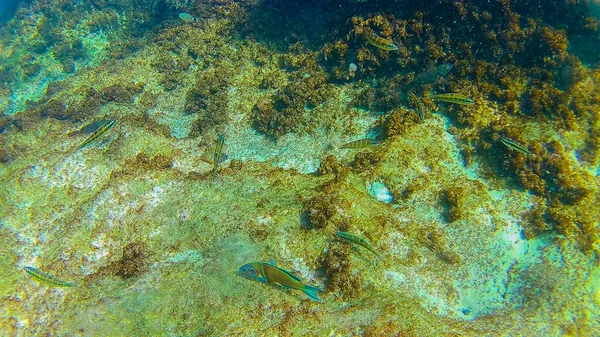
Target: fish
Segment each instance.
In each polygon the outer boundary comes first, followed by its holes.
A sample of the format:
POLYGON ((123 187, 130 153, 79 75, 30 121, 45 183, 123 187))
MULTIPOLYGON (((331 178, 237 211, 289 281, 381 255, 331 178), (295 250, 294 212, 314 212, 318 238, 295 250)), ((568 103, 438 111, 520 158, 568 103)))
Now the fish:
POLYGON ((97 120, 99 121, 94 121, 90 123, 78 130, 74 131, 68 133, 67 136, 70 137, 78 136, 84 134, 89 134, 97 130, 107 124, 113 121, 111 120, 97 120))
POLYGON ((223 134, 220 134, 217 140, 214 154, 213 159, 213 170, 212 181, 215 181, 217 172, 218 171, 218 167, 221 161, 223 154, 223 149, 225 141, 225 138, 223 134))
POLYGON ((516 151, 522 153, 526 155, 531 155, 532 153, 523 145, 513 140, 508 138, 505 138, 501 140, 501 141, 506 147, 512 151, 516 151))
POLYGON ((362 138, 364 139, 360 139, 346 143, 340 146, 339 148, 342 149, 354 149, 371 147, 377 145, 378 145, 375 141, 374 139, 368 138, 362 138))
POLYGON ((304 284, 301 279, 294 275, 290 272, 275 266, 275 262, 273 259, 268 262, 252 262, 244 265, 239 268, 238 274, 245 278, 263 283, 275 283, 284 287, 303 291, 311 300, 322 302, 317 293, 323 291, 316 287, 304 284))
POLYGON ((428 71, 420 74, 416 78, 413 82, 409 83, 409 88, 414 88, 425 84, 429 84, 438 81, 440 77, 444 77, 453 69, 453 65, 449 63, 445 63, 437 66, 428 71))
POLYGON ((354 234, 347 232, 338 231, 337 233, 336 231, 336 236, 345 240, 353 244, 355 244, 363 247, 375 254, 379 259, 383 259, 383 256, 378 253, 371 245, 367 240, 354 234))
POLYGON ((417 113, 420 122, 424 121, 426 113, 426 110, 421 101, 412 91, 408 91, 408 96, 410 103, 414 105, 416 113, 417 113))
POLYGON ((446 94, 442 94, 432 95, 431 98, 435 100, 451 103, 462 105, 472 105, 476 103, 470 98, 459 93, 444 93, 446 94))
POLYGON ((183 12, 178 15, 180 19, 186 22, 198 22, 198 18, 193 16, 192 15, 188 13, 183 12))
POLYGON ((87 146, 93 142, 113 127, 117 122, 117 120, 110 120, 108 123, 104 124, 95 131, 82 142, 77 148, 79 150, 87 146))
POLYGON ((367 34, 367 41, 372 45, 380 49, 388 51, 395 51, 399 49, 397 45, 391 40, 386 39, 379 36, 371 32, 367 34))
POLYGON ((74 283, 68 282, 60 280, 41 271, 36 268, 29 266, 27 266, 23 269, 37 281, 41 283, 56 287, 72 287, 77 285, 74 283))

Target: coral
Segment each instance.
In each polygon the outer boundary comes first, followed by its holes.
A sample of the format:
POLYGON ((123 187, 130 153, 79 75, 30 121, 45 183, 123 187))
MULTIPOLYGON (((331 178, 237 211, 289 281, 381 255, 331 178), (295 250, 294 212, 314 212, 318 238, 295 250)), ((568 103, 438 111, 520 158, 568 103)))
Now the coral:
POLYGON ((318 171, 319 175, 334 174, 337 181, 345 180, 350 172, 349 168, 342 163, 333 155, 329 155, 322 160, 321 159, 320 165, 318 171))
MULTIPOLYGON (((353 27, 345 38, 356 43, 354 55, 353 54, 352 59, 357 61, 358 67, 362 70, 371 74, 384 70, 384 66, 389 66, 394 59, 394 52, 385 51, 369 45, 367 38, 368 34, 376 34, 386 39, 393 39, 393 23, 388 17, 381 15, 376 15, 365 20, 365 19, 355 16, 352 19, 353 27)), ((405 49, 400 43, 399 49, 405 49)), ((350 63, 348 60, 346 63, 350 63)))
POLYGON ((183 72, 189 69, 193 59, 188 55, 180 52, 177 54, 177 58, 173 58, 171 50, 180 51, 174 45, 171 49, 167 46, 163 46, 165 52, 160 54, 152 61, 152 65, 162 76, 160 82, 167 91, 175 89, 181 82, 184 76, 183 72))
POLYGON ((119 172, 114 174, 115 176, 124 174, 127 175, 139 174, 141 172, 146 172, 158 170, 163 170, 170 169, 173 163, 173 159, 170 156, 162 154, 157 154, 151 157, 147 153, 141 152, 133 157, 127 159, 119 172))
POLYGON ((59 120, 65 120, 73 118, 74 111, 71 109, 67 109, 66 104, 62 103, 57 100, 51 100, 45 104, 41 106, 39 110, 40 116, 47 118, 53 118, 59 120))
POLYGON ((404 108, 399 108, 391 113, 384 121, 383 123, 385 130, 386 137, 390 137, 399 136, 403 135, 410 127, 418 123, 418 116, 412 111, 408 110, 404 108))
POLYGON ((33 55, 26 55, 21 58, 19 64, 23 72, 26 76, 34 76, 40 71, 41 67, 40 63, 39 63, 33 55))
POLYGON ((445 190, 442 197, 443 201, 446 206, 446 217, 447 221, 452 222, 457 221, 462 219, 464 215, 464 209, 463 200, 465 196, 465 192, 464 189, 458 186, 454 186, 445 190))
POLYGON ((548 233, 554 228, 547 217, 547 208, 544 199, 540 197, 536 197, 536 200, 532 208, 525 213, 523 217, 524 221, 523 222, 523 234, 526 239, 533 239, 538 235, 542 233, 548 233))
POLYGON ((85 92, 84 98, 77 104, 77 110, 79 114, 85 117, 89 117, 94 116, 105 102, 102 98, 100 93, 93 88, 88 88, 85 90, 81 90, 85 92))
POLYGON ((261 98, 255 105, 252 111, 252 116, 254 121, 254 125, 257 130, 277 138, 289 132, 300 132, 306 130, 310 119, 306 111, 311 109, 323 103, 331 88, 331 85, 327 83, 327 78, 325 74, 321 69, 315 72, 309 73, 296 74, 301 77, 293 81, 284 88, 279 90, 271 102, 266 98, 261 98))
POLYGON ((184 109, 185 113, 197 115, 197 119, 194 123, 190 132, 191 137, 215 128, 221 126, 229 120, 229 113, 227 107, 229 88, 228 71, 225 65, 218 65, 210 68, 201 73, 192 89, 186 93, 186 100, 184 109))
POLYGON ((338 199, 332 196, 320 195, 316 195, 304 203, 304 207, 302 213, 309 225, 315 228, 322 228, 327 226, 334 218, 338 213, 336 205, 338 199))
POLYGON ((45 95, 48 97, 50 97, 61 91, 63 88, 63 82, 57 81, 55 82, 50 82, 47 87, 46 90, 45 95))
POLYGON ((135 242, 127 244, 123 249, 121 259, 116 262, 110 267, 115 270, 115 275, 117 275, 124 279, 138 276, 144 272, 147 268, 147 261, 149 254, 148 248, 146 242, 135 242))
POLYGON ((116 84, 106 87, 102 88, 99 93, 103 103, 108 103, 112 102, 120 104, 128 103, 132 103, 135 95, 144 89, 145 84, 141 83, 137 84, 131 83, 126 85, 116 84))
POLYGON ((354 295, 360 290, 360 279, 351 273, 350 252, 352 246, 341 242, 334 242, 324 254, 323 267, 327 276, 327 289, 328 291, 341 293, 349 297, 354 295))
POLYGON ((422 243, 432 251, 436 253, 440 259, 446 263, 451 264, 457 264, 461 263, 462 259, 457 253, 448 248, 447 240, 448 241, 444 234, 434 227, 427 228, 427 235, 419 239, 422 243))
POLYGON ((349 65, 348 55, 349 47, 345 42, 339 40, 332 43, 328 43, 321 49, 321 53, 323 56, 325 66, 329 71, 333 79, 337 80, 341 80, 348 79, 355 77, 356 69, 351 77, 349 72, 345 71, 347 70, 349 65))
POLYGON ((354 160, 352 164, 352 168, 353 172, 357 173, 361 173, 366 171, 373 170, 377 164, 382 160, 381 154, 379 152, 371 151, 362 151, 364 152, 359 152, 355 155, 354 160))
POLYGON ((0 149, 0 163, 4 164, 5 163, 9 162, 11 159, 11 157, 5 149, 0 149))
POLYGON ((56 59, 62 63, 64 72, 71 73, 75 70, 75 61, 76 61, 86 56, 85 49, 82 40, 76 40, 63 43, 54 47, 53 54, 56 59))
POLYGON ((0 88, 10 88, 10 83, 14 81, 17 77, 17 72, 15 68, 15 65, 9 64, 0 64, 0 88))

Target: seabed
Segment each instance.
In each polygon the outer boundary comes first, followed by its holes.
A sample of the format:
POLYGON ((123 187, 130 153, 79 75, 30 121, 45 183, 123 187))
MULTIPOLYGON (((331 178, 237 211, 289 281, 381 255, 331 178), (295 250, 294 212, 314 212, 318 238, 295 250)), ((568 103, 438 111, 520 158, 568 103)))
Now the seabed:
POLYGON ((528 3, 462 1, 410 2, 333 0, 301 2, 255 0, 245 1, 39 1, 21 3, 0 18, 0 335, 6 336, 600 336, 600 270, 599 265, 600 175, 600 14, 596 4, 558 0, 528 3), (309 285, 321 288, 319 303, 297 290, 242 278, 237 270, 247 262, 271 260, 309 285), (350 232, 367 240, 382 257, 336 237, 338 231, 350 232), (467 105, 432 99, 441 93, 460 93, 467 105), (374 35, 398 47, 388 51, 372 42, 374 35), (51 279, 42 282, 23 268, 32 266, 51 279), (220 135, 226 137, 222 152, 215 149, 220 135), (417 96, 416 102, 407 100, 409 90, 417 96), (415 104, 426 111, 421 121, 415 104))

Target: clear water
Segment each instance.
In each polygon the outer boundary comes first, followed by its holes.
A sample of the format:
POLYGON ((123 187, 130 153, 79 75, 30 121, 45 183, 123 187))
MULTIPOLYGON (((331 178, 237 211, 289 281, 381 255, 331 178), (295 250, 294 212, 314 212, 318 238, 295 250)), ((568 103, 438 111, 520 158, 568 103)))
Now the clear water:
POLYGON ((598 260, 600 118, 598 4, 557 0, 516 2, 344 0, 306 1, 263 0, 233 1, 138 0, 134 1, 0 1, 0 308, 0 332, 10 336, 600 336, 600 290, 598 260), (354 240, 342 239, 340 232, 354 234, 354 240))

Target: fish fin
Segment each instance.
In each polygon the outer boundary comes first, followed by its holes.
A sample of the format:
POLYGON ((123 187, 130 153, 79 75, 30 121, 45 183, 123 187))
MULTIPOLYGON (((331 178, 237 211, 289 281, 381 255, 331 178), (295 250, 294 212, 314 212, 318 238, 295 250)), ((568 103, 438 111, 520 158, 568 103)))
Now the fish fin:
POLYGON ((264 283, 268 283, 267 279, 259 276, 257 276, 256 279, 258 282, 264 283))
POLYGON ((276 266, 275 260, 273 259, 271 259, 266 263, 272 266, 276 266))
POLYGON ((307 285, 303 285, 305 286, 301 290, 311 299, 315 301, 322 302, 324 301, 320 299, 317 294, 318 292, 322 292, 322 290, 316 287, 311 286, 307 285))

